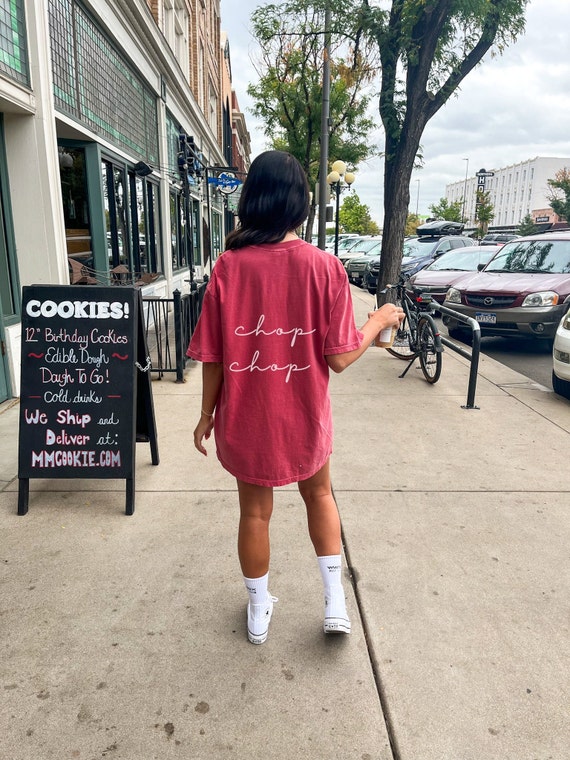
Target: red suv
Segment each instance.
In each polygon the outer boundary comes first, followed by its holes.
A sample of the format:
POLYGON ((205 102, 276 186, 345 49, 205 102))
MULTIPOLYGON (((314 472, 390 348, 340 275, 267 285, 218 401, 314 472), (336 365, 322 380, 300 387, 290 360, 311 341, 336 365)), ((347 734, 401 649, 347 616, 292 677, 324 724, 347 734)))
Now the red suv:
MULTIPOLYGON (((510 336, 514 335, 533 336, 540 338, 553 338, 560 320, 570 307, 570 229, 519 238, 505 244, 480 273, 465 275, 458 279, 447 293, 444 305, 479 322, 482 336, 489 335, 510 336)), ((461 337, 469 327, 451 316, 444 315, 443 320, 451 337, 461 337)))

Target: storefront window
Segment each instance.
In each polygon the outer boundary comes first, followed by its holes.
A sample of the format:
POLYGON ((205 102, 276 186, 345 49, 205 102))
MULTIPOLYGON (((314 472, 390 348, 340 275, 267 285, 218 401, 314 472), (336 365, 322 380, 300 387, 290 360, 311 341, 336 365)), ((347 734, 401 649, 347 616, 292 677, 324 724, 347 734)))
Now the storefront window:
POLYGON ((109 270, 112 270, 118 266, 124 266, 135 278, 147 274, 162 272, 162 260, 160 239, 159 190, 157 183, 148 178, 136 175, 132 169, 126 172, 125 167, 117 165, 109 160, 102 160, 102 174, 108 259, 109 270))
POLYGON ((133 257, 133 269, 137 272, 146 272, 148 264, 147 244, 146 233, 147 213, 145 191, 143 180, 141 177, 135 176, 134 172, 129 172, 130 204, 132 225, 133 257))
POLYGON ((187 251, 190 242, 187 237, 186 228, 185 200, 182 191, 173 189, 170 195, 170 209, 172 262, 173 270, 177 270, 188 266, 189 257, 187 251))
POLYGON ((90 223, 85 154, 84 149, 58 146, 62 200, 65 226, 67 254, 70 268, 70 282, 74 281, 75 272, 80 270, 82 266, 93 267, 92 237, 90 223))
POLYGON ((24 4, 24 0, 10 0, 10 2, 0 2, 0 72, 17 82, 25 85, 29 85, 29 74, 24 4))
POLYGON ((129 177, 132 239, 133 261, 133 269, 136 273, 145 274, 161 271, 160 240, 160 222, 158 197, 159 193, 157 184, 130 172, 129 177))
POLYGON ((145 233, 147 242, 146 259, 145 264, 146 268, 142 270, 151 273, 158 272, 163 270, 161 254, 160 237, 160 221, 159 188, 155 183, 147 180, 146 183, 147 219, 146 217, 145 233))
POLYGON ((127 248, 127 217, 125 208, 126 198, 124 171, 121 167, 115 166, 110 161, 103 161, 102 166, 105 216, 106 220, 106 229, 108 260, 109 270, 121 265, 128 267, 129 263, 129 254, 127 248))
POLYGON ((151 163, 158 162, 158 120, 156 96, 137 72, 130 68, 130 62, 98 23, 82 5, 74 0, 49 0, 48 4, 54 96, 56 109, 73 117, 109 142, 127 152, 151 163))
POLYGON ((5 317, 12 317, 16 312, 16 307, 12 283, 13 281, 5 231, 3 203, 0 189, 0 304, 2 308, 2 315, 5 317))

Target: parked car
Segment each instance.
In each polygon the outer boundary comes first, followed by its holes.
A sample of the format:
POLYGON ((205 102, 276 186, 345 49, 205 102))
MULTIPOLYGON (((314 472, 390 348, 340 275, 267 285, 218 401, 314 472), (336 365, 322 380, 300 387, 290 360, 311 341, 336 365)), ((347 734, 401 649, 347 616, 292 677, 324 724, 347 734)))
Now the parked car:
MULTIPOLYGON (((475 241, 465 236, 453 236, 449 235, 438 237, 434 231, 434 235, 421 236, 417 238, 412 238, 404 242, 401 272, 408 278, 430 264, 441 255, 455 249, 475 246, 475 241)), ((372 295, 376 293, 379 268, 379 261, 370 265, 365 274, 365 286, 372 295)))
POLYGON ((344 261, 357 256, 361 256, 367 253, 372 247, 381 242, 382 238, 381 236, 362 236, 356 240, 356 241, 343 255, 344 261))
MULTIPOLYGON (((338 251, 342 250, 341 249, 341 243, 344 241, 355 240, 361 237, 355 233, 339 233, 338 238, 338 251)), ((334 254, 335 250, 335 235, 328 236, 325 240, 325 250, 330 253, 334 254)))
MULTIPOLYGON (((480 273, 462 275, 448 291, 444 305, 478 321, 483 335, 499 335, 508 336, 519 335, 553 339, 559 323, 570 307, 570 230, 552 233, 522 237, 505 244, 480 273)), ((444 314, 443 320, 451 337, 460 337, 468 327, 455 318, 444 314)))
POLYGON ((381 247, 382 243, 377 241, 363 256, 352 258, 346 262, 345 267, 350 282, 360 286, 364 286, 364 278, 369 266, 372 261, 379 265, 381 247))
POLYGON ((493 246, 499 244, 503 244, 510 241, 518 238, 519 236, 515 234, 511 233, 489 233, 482 238, 480 242, 481 246, 489 245, 493 246))
POLYGON ((561 320, 558 326, 555 336, 553 346, 553 360, 552 383, 554 391, 560 395, 570 399, 570 310, 561 320))
POLYGON ((382 239, 381 236, 371 236, 371 237, 361 240, 346 252, 340 258, 345 268, 350 280, 349 264, 354 260, 364 258, 368 261, 370 255, 374 255, 379 253, 382 239))
POLYGON ((350 258, 361 254, 357 253, 352 253, 352 250, 369 239, 369 236, 357 236, 352 238, 344 240, 342 247, 339 242, 339 251, 338 256, 343 266, 350 258))
POLYGON ((465 236, 442 236, 441 238, 427 237, 422 237, 404 242, 404 245, 401 272, 404 276, 409 277, 429 265, 440 256, 450 251, 460 248, 475 246, 475 241, 465 236))
POLYGON ((474 272, 489 262, 492 257, 500 250, 501 246, 471 246, 450 251, 442 255, 425 268, 410 277, 409 284, 418 287, 429 294, 439 303, 443 303, 447 291, 455 282, 460 277, 466 272, 474 272))

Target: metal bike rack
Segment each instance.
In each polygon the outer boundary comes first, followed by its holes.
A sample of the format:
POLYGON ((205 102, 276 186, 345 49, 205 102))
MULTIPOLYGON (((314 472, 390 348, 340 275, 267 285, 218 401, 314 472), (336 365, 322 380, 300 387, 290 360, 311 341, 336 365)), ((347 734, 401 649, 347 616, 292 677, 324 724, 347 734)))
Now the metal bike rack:
POLYGON ((467 403, 461 407, 467 409, 480 409, 475 404, 475 395, 479 362, 481 341, 481 331, 479 323, 471 317, 467 317, 460 313, 438 303, 435 310, 449 315, 461 322, 470 326, 472 330, 472 345, 471 352, 453 343, 450 339, 440 335, 443 344, 466 359, 470 361, 470 371, 467 398, 467 403))

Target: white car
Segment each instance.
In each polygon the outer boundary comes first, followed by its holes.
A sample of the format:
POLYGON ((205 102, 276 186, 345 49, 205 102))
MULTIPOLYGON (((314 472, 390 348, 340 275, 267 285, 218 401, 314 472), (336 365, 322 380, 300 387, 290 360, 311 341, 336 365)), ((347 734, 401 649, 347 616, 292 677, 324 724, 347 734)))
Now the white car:
MULTIPOLYGON (((344 250, 359 239, 359 235, 355 233, 340 233, 338 237, 338 251, 344 250)), ((325 249, 327 252, 335 254, 335 235, 326 237, 325 249)))
POLYGON ((555 392, 567 398, 570 398, 570 311, 568 311, 559 323, 555 336, 553 346, 553 361, 552 384, 555 392))

